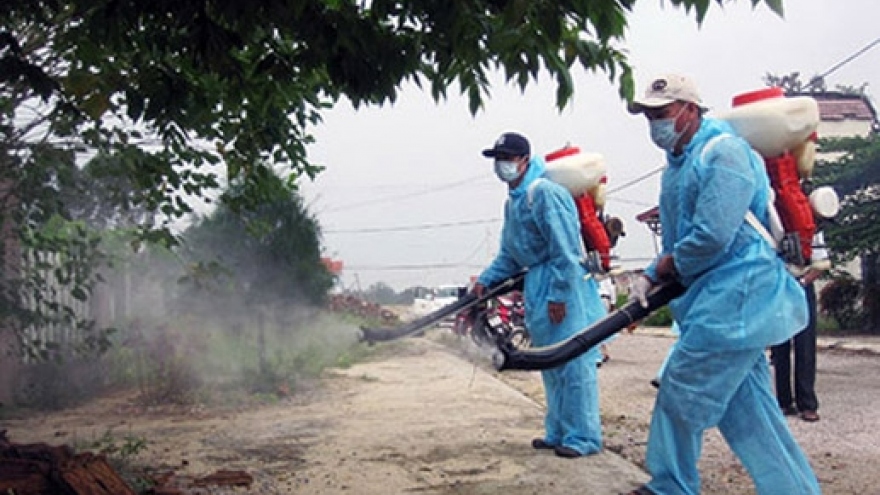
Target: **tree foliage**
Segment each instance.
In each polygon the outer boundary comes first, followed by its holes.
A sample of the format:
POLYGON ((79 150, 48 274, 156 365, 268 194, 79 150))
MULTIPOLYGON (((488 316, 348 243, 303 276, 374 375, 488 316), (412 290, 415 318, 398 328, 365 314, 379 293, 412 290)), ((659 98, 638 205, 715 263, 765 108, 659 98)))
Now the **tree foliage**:
MULTIPOLYGON (((307 162, 304 148, 311 140, 307 128, 320 121, 320 111, 344 96, 357 105, 394 102, 403 83, 410 81, 426 88, 435 99, 442 99, 453 86, 468 98, 475 113, 490 94, 489 73, 501 69, 507 80, 524 87, 544 70, 558 83, 557 102, 562 107, 573 93, 572 69, 577 66, 603 72, 619 83, 622 96, 632 95, 632 78, 625 52, 615 46, 625 36, 626 17, 636 0, 533 0, 410 1, 292 0, 269 2, 210 1, 190 2, 159 2, 100 0, 89 2, 9 0, 0 19, 0 79, 17 93, 42 99, 54 133, 63 139, 81 135, 86 146, 123 155, 143 188, 155 187, 157 193, 147 201, 173 214, 185 214, 188 208, 169 199, 170 192, 186 188, 193 195, 212 185, 213 172, 200 172, 205 165, 224 163, 230 177, 246 177, 263 162, 290 166, 294 177, 318 173, 319 168, 307 162), (185 175, 180 166, 191 165, 185 175)), ((705 18, 712 0, 674 0, 670 3, 694 11, 698 22, 705 18)), ((781 14, 781 0, 749 0, 753 6, 763 2, 781 14)))
POLYGON ((880 333, 880 136, 873 133, 866 137, 853 137, 820 140, 822 151, 836 157, 832 160, 820 160, 815 169, 814 179, 817 185, 831 185, 842 199, 840 212, 834 220, 824 227, 827 242, 834 258, 840 263, 861 257, 862 284, 861 297, 867 330, 880 333))
MULTIPOLYGON (((15 194, 3 194, 2 232, 18 232, 24 248, 84 253, 72 263, 85 263, 90 257, 83 248, 93 244, 88 234, 53 244, 33 234, 53 217, 71 221, 119 206, 136 213, 141 240, 174 243, 168 223, 193 212, 191 200, 209 198, 224 186, 222 178, 243 184, 244 194, 225 197, 233 214, 257 207, 269 167, 287 170, 285 187, 292 190, 300 177, 314 177, 322 168, 308 161, 305 148, 312 142, 311 129, 320 123, 322 111, 345 97, 356 106, 393 103, 404 84, 415 83, 439 101, 455 90, 468 97, 470 111, 477 113, 490 94, 490 75, 499 70, 507 81, 524 88, 544 72, 557 82, 557 104, 564 107, 574 91, 572 74, 576 67, 603 73, 617 83, 624 98, 633 95, 632 71, 621 47, 634 0, 404 0, 290 0, 242 2, 238 0, 168 1, 118 0, 6 0, 0 16, 0 190, 15 194), (95 203, 66 204, 78 167, 87 160, 94 161, 93 189, 106 191, 103 207, 95 203)), ((703 21, 712 3, 722 5, 725 0, 670 0, 703 21)), ((781 15, 781 0, 747 0, 754 6, 764 3, 781 15)), ((21 302, 12 295, 4 301, 4 318, 21 302)), ((4 241, 4 260, 13 251, 4 241)), ((4 269, 4 281, 17 269, 4 269)))
POLYGON ((0 157, 0 287, 0 321, 5 329, 13 329, 15 347, 20 353, 35 359, 56 358, 106 349, 108 329, 97 329, 92 321, 74 308, 84 307, 99 276, 95 268, 107 260, 99 248, 100 236, 86 221, 71 214, 65 198, 85 196, 87 175, 74 165, 70 154, 45 144, 32 146, 27 160, 15 154, 0 157), (78 336, 72 339, 66 339, 63 346, 52 337, 64 329, 73 329, 78 336))
MULTIPOLYGON (((763 79, 766 86, 773 86, 782 88, 787 94, 823 93, 827 91, 827 85, 825 79, 820 75, 811 76, 808 81, 803 81, 800 72, 795 71, 784 75, 779 75, 772 73, 766 73, 763 79)), ((851 95, 865 96, 868 84, 864 82, 861 86, 841 85, 837 85, 836 90, 842 94, 851 95)))
POLYGON ((333 284, 333 277, 320 261, 320 229, 315 219, 307 210, 300 197, 286 188, 280 178, 267 174, 259 182, 233 186, 227 194, 231 196, 253 194, 258 194, 260 203, 246 213, 236 214, 226 207, 221 207, 185 231, 181 248, 183 258, 189 263, 206 269, 191 270, 189 287, 201 289, 198 299, 203 299, 206 293, 214 299, 214 309, 220 311, 242 303, 245 308, 261 305, 280 309, 296 304, 320 304, 333 284), (248 191, 247 187, 259 187, 260 193, 248 191))
POLYGON ((764 79, 765 86, 774 87, 778 87, 783 89, 786 94, 798 94, 814 92, 822 92, 826 91, 826 84, 824 78, 818 75, 814 75, 806 82, 802 80, 800 72, 795 71, 784 75, 779 75, 772 73, 765 74, 764 79))
POLYGON ((842 208, 836 219, 826 227, 828 239, 833 252, 842 261, 847 261, 864 254, 880 254, 880 138, 875 133, 867 137, 857 137, 826 139, 821 140, 822 152, 838 156, 833 161, 820 160, 816 167, 813 179, 817 185, 832 185, 842 200, 842 208))

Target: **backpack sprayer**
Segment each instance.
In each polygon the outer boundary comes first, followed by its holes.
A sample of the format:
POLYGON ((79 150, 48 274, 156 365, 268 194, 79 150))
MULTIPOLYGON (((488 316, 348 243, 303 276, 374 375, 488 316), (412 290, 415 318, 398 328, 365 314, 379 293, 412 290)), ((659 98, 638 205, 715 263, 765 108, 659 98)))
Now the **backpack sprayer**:
POLYGON ((830 266, 828 260, 814 260, 812 256, 813 241, 816 230, 816 217, 833 218, 839 210, 839 198, 831 187, 822 187, 809 191, 804 190, 804 183, 809 181, 814 167, 817 135, 816 130, 820 119, 818 105, 815 99, 809 96, 786 97, 782 88, 771 87, 736 95, 732 101, 733 108, 717 118, 728 122, 752 147, 763 159, 773 193, 770 208, 769 242, 776 246, 777 250, 795 274, 809 267, 819 270, 827 270, 830 266))
POLYGON ((618 237, 624 233, 620 220, 603 222, 599 213, 604 209, 607 177, 604 158, 601 154, 583 152, 577 146, 567 146, 546 155, 546 177, 566 188, 573 197, 578 215, 578 219, 584 251, 584 262, 591 273, 605 273, 610 270, 611 256, 611 249, 616 243, 618 237), (608 226, 620 224, 618 232, 608 226))

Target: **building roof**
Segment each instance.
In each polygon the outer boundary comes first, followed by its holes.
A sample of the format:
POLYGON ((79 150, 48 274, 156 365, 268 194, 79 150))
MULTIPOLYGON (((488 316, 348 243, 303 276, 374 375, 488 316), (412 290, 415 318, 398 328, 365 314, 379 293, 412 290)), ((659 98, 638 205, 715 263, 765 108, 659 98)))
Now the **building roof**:
POLYGON ((827 100, 823 101, 819 100, 820 117, 822 121, 852 120, 857 120, 872 121, 875 117, 869 105, 862 100, 827 100))
POLYGON ((837 92, 816 92, 812 93, 804 93, 804 95, 813 97, 817 102, 819 107, 820 119, 825 122, 834 121, 852 120, 873 122, 877 120, 877 115, 873 106, 867 96, 855 94, 848 94, 837 92))

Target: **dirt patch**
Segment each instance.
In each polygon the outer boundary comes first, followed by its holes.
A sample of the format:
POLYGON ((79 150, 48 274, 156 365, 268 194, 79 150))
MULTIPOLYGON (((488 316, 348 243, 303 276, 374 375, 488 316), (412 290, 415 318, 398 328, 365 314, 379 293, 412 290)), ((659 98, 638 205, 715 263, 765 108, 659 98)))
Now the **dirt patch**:
MULTIPOLYGON (((149 448, 138 456, 137 462, 161 470, 173 469, 179 476, 199 477, 222 469, 247 471, 255 480, 247 493, 274 494, 357 494, 422 493, 435 495, 454 494, 519 494, 588 492, 599 494, 615 494, 629 489, 646 479, 644 473, 612 452, 575 460, 560 459, 548 452, 533 451, 528 442, 542 432, 542 406, 481 367, 450 352, 448 348, 426 339, 411 339, 391 345, 392 353, 383 359, 325 373, 320 387, 292 399, 248 410, 218 411, 200 409, 166 417, 147 410, 137 415, 125 397, 114 397, 62 413, 5 422, 11 438, 20 443, 47 439, 55 443, 99 436, 111 428, 116 434, 140 436, 149 440, 149 448)), ((242 488, 226 488, 208 493, 245 493, 242 488)))
MULTIPOLYGON (((464 342, 455 342, 448 330, 440 329, 420 338, 385 344, 378 359, 325 373, 318 385, 276 403, 233 408, 140 408, 126 395, 113 396, 72 410, 2 422, 14 442, 78 443, 107 434, 146 438, 149 446, 133 461, 195 479, 224 469, 245 471, 254 477, 250 487, 203 488, 199 493, 308 494, 514 494, 618 494, 648 480, 641 468, 655 393, 649 383, 672 339, 641 335, 623 335, 611 345, 611 360, 599 370, 606 453, 570 461, 529 448, 530 439, 542 433, 543 397, 539 373, 491 371, 488 357, 464 342)), ((825 494, 877 493, 880 477, 873 463, 880 457, 880 418, 872 412, 880 409, 880 394, 876 394, 876 377, 880 375, 880 358, 873 354, 824 352, 819 355, 818 389, 822 418, 818 424, 789 419, 792 430, 815 466, 825 494)), ((705 494, 754 494, 751 482, 716 430, 708 433, 700 466, 705 494)))
MULTIPOLYGON (((850 495, 856 493, 880 494, 880 470, 876 470, 876 459, 880 459, 880 403, 876 379, 880 374, 880 355, 868 349, 853 349, 838 344, 819 349, 816 387, 822 419, 816 423, 805 422, 796 417, 788 417, 788 423, 796 439, 806 453, 826 495, 850 495)), ((643 469, 651 414, 657 393, 650 383, 674 339, 666 332, 637 331, 633 334, 623 333, 610 345, 611 360, 599 369, 600 398, 606 451, 614 453, 643 469)), ((750 478, 716 428, 706 433, 699 467, 702 480, 702 494, 747 495, 756 493, 750 478)), ((495 376, 543 405, 543 391, 537 373, 506 372, 495 376)), ((464 353, 465 359, 478 360, 472 353, 464 353)))
MULTIPOLYGON (((816 386, 822 420, 816 423, 805 422, 796 417, 788 417, 788 423, 796 439, 809 458, 825 495, 850 495, 856 493, 880 494, 880 472, 875 465, 880 456, 880 419, 876 412, 880 406, 876 377, 880 375, 880 356, 873 352, 836 349, 820 349, 817 359, 818 366, 816 386)), ((607 449, 618 453, 635 464, 643 467, 651 412, 656 394, 650 383, 673 339, 667 336, 640 334, 638 329, 635 334, 622 334, 611 346, 612 359, 599 370, 600 394, 607 449)), ((703 494, 745 495, 755 493, 751 480, 718 431, 712 428, 705 436, 700 467, 703 494)))

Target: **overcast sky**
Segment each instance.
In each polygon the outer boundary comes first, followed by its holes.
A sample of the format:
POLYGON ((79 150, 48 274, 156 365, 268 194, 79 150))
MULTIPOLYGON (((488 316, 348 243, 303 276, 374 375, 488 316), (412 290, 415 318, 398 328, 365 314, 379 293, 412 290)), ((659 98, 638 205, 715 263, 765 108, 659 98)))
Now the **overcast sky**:
MULTIPOLYGON (((655 253, 650 232, 634 216, 656 204, 657 197, 662 154, 649 140, 645 119, 629 115, 606 74, 577 73, 574 101, 560 113, 555 108, 555 83, 545 75, 523 93, 498 81, 484 111, 471 117, 465 98, 454 97, 438 105, 417 87, 407 88, 394 106, 356 110, 344 103, 325 114, 324 124, 314 132, 318 142, 309 149, 310 160, 328 168, 314 181, 300 184, 307 203, 322 225, 326 255, 343 260, 345 268, 341 281, 344 288, 367 288, 380 280, 398 290, 418 285, 464 283, 489 263, 497 249, 506 187, 493 176, 491 162, 480 155, 503 131, 516 130, 531 139, 533 153, 543 154, 569 143, 604 155, 608 169, 608 213, 624 220, 627 233, 615 250, 624 268, 642 268, 655 253)), ((763 75, 800 72, 803 80, 827 72, 880 37, 878 0, 786 0, 784 20, 762 5, 752 10, 749 0, 740 0, 721 9, 714 4, 701 28, 692 17, 660 0, 641 0, 631 15, 625 46, 635 71, 638 94, 654 76, 668 71, 690 75, 698 84, 705 104, 718 111, 728 109, 733 95, 763 87, 763 75)), ((827 86, 868 84, 868 95, 880 92, 880 46, 874 47, 827 75, 827 86)))

